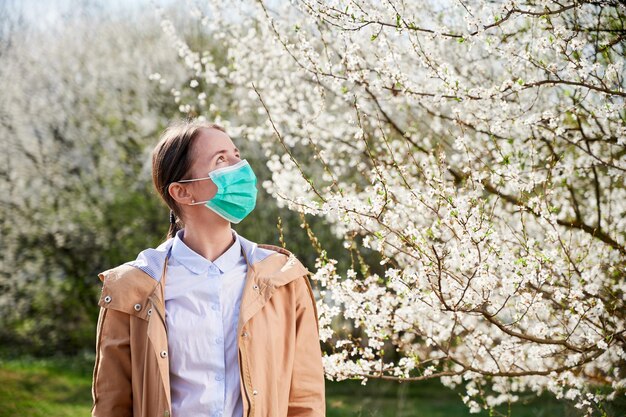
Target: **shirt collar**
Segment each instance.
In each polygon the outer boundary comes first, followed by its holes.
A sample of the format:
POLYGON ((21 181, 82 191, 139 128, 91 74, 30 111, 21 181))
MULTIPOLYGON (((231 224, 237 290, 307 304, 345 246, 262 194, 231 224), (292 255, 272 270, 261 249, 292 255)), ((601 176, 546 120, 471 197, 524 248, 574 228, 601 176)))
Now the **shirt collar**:
POLYGON ((221 273, 227 272, 235 266, 239 261, 241 257, 241 245, 238 234, 232 229, 230 229, 235 240, 228 249, 213 262, 212 262, 194 251, 183 242, 184 233, 184 229, 180 229, 176 234, 172 244, 171 253, 175 259, 193 273, 198 274, 202 274, 215 269, 221 273))

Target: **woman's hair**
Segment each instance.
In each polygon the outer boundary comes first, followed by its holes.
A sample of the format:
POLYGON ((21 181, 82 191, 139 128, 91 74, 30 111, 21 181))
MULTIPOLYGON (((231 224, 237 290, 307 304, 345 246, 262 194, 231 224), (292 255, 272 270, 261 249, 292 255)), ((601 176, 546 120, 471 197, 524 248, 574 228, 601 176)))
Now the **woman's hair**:
POLYGON ((172 122, 161 135, 159 142, 152 153, 152 176, 154 187, 170 210, 170 225, 167 238, 173 237, 184 225, 182 218, 182 212, 176 201, 169 195, 168 186, 172 183, 186 178, 193 162, 191 153, 193 142, 203 128, 216 129, 225 132, 224 127, 214 123, 210 123, 194 119, 187 119, 172 122))

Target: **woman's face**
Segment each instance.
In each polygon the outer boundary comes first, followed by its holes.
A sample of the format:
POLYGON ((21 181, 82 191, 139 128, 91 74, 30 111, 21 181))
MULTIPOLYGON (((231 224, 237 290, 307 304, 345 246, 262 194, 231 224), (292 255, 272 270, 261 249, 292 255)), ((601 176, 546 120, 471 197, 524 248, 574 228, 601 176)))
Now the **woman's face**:
MULTIPOLYGON (((191 149, 191 154, 192 162, 190 170, 186 178, 190 179, 207 177, 209 172, 235 164, 241 160, 239 151, 227 134, 219 130, 215 129, 203 128, 195 139, 191 149)), ((211 179, 190 182, 185 184, 195 201, 203 201, 210 200, 217 192, 217 188, 211 179)))

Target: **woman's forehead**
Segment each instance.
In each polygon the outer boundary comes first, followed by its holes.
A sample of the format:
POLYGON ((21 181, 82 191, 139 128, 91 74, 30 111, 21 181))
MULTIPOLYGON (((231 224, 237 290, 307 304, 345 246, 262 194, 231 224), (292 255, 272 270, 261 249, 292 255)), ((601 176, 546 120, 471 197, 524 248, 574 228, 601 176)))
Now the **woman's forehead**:
POLYGON ((203 128, 197 136, 193 147, 194 149, 195 156, 200 157, 208 157, 218 151, 223 150, 232 150, 236 147, 230 138, 226 133, 216 129, 211 129, 203 128))

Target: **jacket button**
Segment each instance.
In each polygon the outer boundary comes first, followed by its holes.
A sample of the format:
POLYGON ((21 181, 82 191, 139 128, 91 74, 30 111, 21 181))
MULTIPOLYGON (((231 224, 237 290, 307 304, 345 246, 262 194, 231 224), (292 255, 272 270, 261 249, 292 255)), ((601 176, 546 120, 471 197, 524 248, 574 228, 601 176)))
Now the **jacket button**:
POLYGON ((259 288, 259 286, 255 284, 254 286, 253 284, 253 289, 256 290, 260 289, 259 288))
POLYGON ((107 303, 111 302, 111 296, 107 296, 109 295, 105 296, 104 301, 107 303))
POLYGON ((160 355, 162 358, 166 358, 168 354, 167 355, 167 351, 163 350, 165 351, 161 351, 160 355))
POLYGON ((256 395, 258 394, 258 391, 257 390, 253 390, 253 395, 257 396, 256 395))
POLYGON ((135 303, 134 308, 136 311, 140 311, 142 307, 141 304, 136 304, 135 303))
POLYGON ((150 308, 147 312, 148 315, 150 316, 152 313, 152 309, 150 308))

